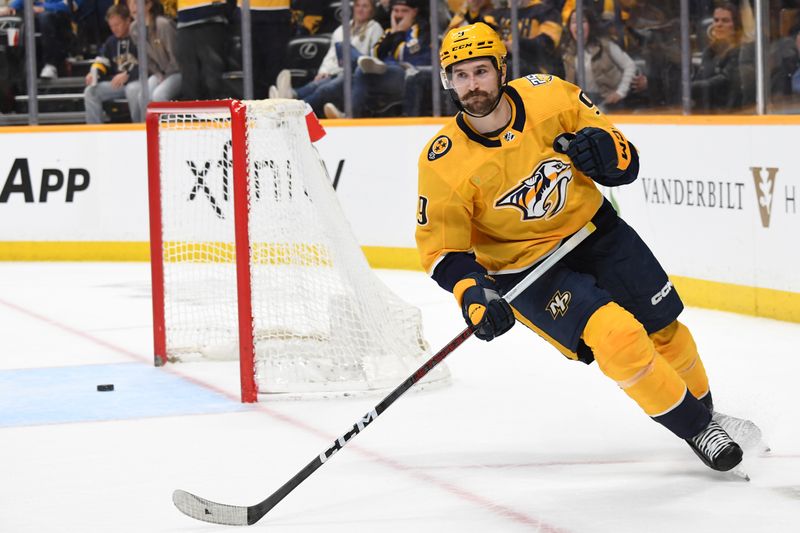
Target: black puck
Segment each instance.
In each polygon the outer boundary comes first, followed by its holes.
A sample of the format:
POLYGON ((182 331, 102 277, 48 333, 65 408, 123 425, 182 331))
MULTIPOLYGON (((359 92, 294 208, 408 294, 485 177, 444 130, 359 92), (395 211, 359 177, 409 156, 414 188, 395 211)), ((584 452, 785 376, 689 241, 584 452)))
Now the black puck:
POLYGON ((97 391, 113 391, 114 389, 114 385, 112 384, 100 384, 102 385, 97 385, 97 391))

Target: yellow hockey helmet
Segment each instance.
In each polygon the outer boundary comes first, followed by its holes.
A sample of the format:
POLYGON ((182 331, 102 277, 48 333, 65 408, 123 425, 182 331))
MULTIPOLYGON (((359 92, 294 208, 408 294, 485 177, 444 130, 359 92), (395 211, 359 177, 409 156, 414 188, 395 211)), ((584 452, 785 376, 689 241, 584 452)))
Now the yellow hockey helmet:
POLYGON ((442 82, 445 89, 451 89, 452 85, 447 74, 449 67, 458 62, 478 58, 492 58, 502 78, 506 71, 506 61, 507 49, 499 35, 487 24, 479 22, 473 24, 451 29, 444 37, 440 50, 440 61, 442 82))

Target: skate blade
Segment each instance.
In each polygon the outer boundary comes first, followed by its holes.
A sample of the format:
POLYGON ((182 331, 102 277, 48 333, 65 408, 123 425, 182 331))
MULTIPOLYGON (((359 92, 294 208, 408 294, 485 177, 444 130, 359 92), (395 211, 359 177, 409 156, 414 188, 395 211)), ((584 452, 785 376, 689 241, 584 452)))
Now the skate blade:
POLYGON ((748 474, 738 466, 726 472, 723 472, 723 475, 728 479, 734 481, 738 481, 749 482, 750 478, 748 474))

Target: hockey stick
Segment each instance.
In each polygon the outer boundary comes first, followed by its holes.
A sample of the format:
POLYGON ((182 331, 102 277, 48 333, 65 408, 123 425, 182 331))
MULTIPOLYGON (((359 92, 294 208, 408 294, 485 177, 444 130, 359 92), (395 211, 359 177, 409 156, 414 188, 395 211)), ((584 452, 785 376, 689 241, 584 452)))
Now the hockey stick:
MULTIPOLYGON (((251 525, 258 521, 285 497, 342 448, 402 395, 418 382, 475 332, 472 327, 467 327, 412 374, 371 410, 361 418, 346 432, 334 441, 332 445, 315 458, 275 492, 260 503, 250 506, 238 506, 213 502, 182 490, 175 490, 173 494, 173 503, 183 513, 195 519, 218 524, 231 525, 251 525)), ((589 222, 567 240, 503 296, 509 303, 573 249, 596 229, 593 223, 589 222)))

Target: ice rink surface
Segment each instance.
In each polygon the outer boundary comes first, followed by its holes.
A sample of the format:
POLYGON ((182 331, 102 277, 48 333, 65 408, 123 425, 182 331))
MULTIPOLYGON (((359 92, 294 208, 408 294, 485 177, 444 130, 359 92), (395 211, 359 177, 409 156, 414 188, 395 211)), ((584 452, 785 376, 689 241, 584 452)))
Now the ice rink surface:
MULTIPOLYGON (((710 375, 716 404, 721 411, 757 421, 773 451, 769 456, 747 455, 744 466, 752 482, 732 481, 704 467, 685 444, 648 418, 596 367, 570 362, 521 325, 489 344, 471 338, 445 360, 453 376, 450 386, 406 394, 250 530, 281 532, 481 532, 658 533, 800 532, 800 356, 800 325, 690 308, 681 317, 693 331, 710 375)), ((0 263, 0 532, 205 532, 233 530, 192 520, 172 507, 171 492, 178 487, 219 502, 246 505, 263 500, 329 445, 383 396, 328 400, 272 401, 241 405, 236 363, 195 363, 153 368, 148 264, 44 263, 0 263), (96 392, 96 384, 114 383, 114 392, 96 392)), ((379 271, 380 278, 423 312, 426 336, 435 352, 464 328, 453 298, 420 273, 379 271)))

